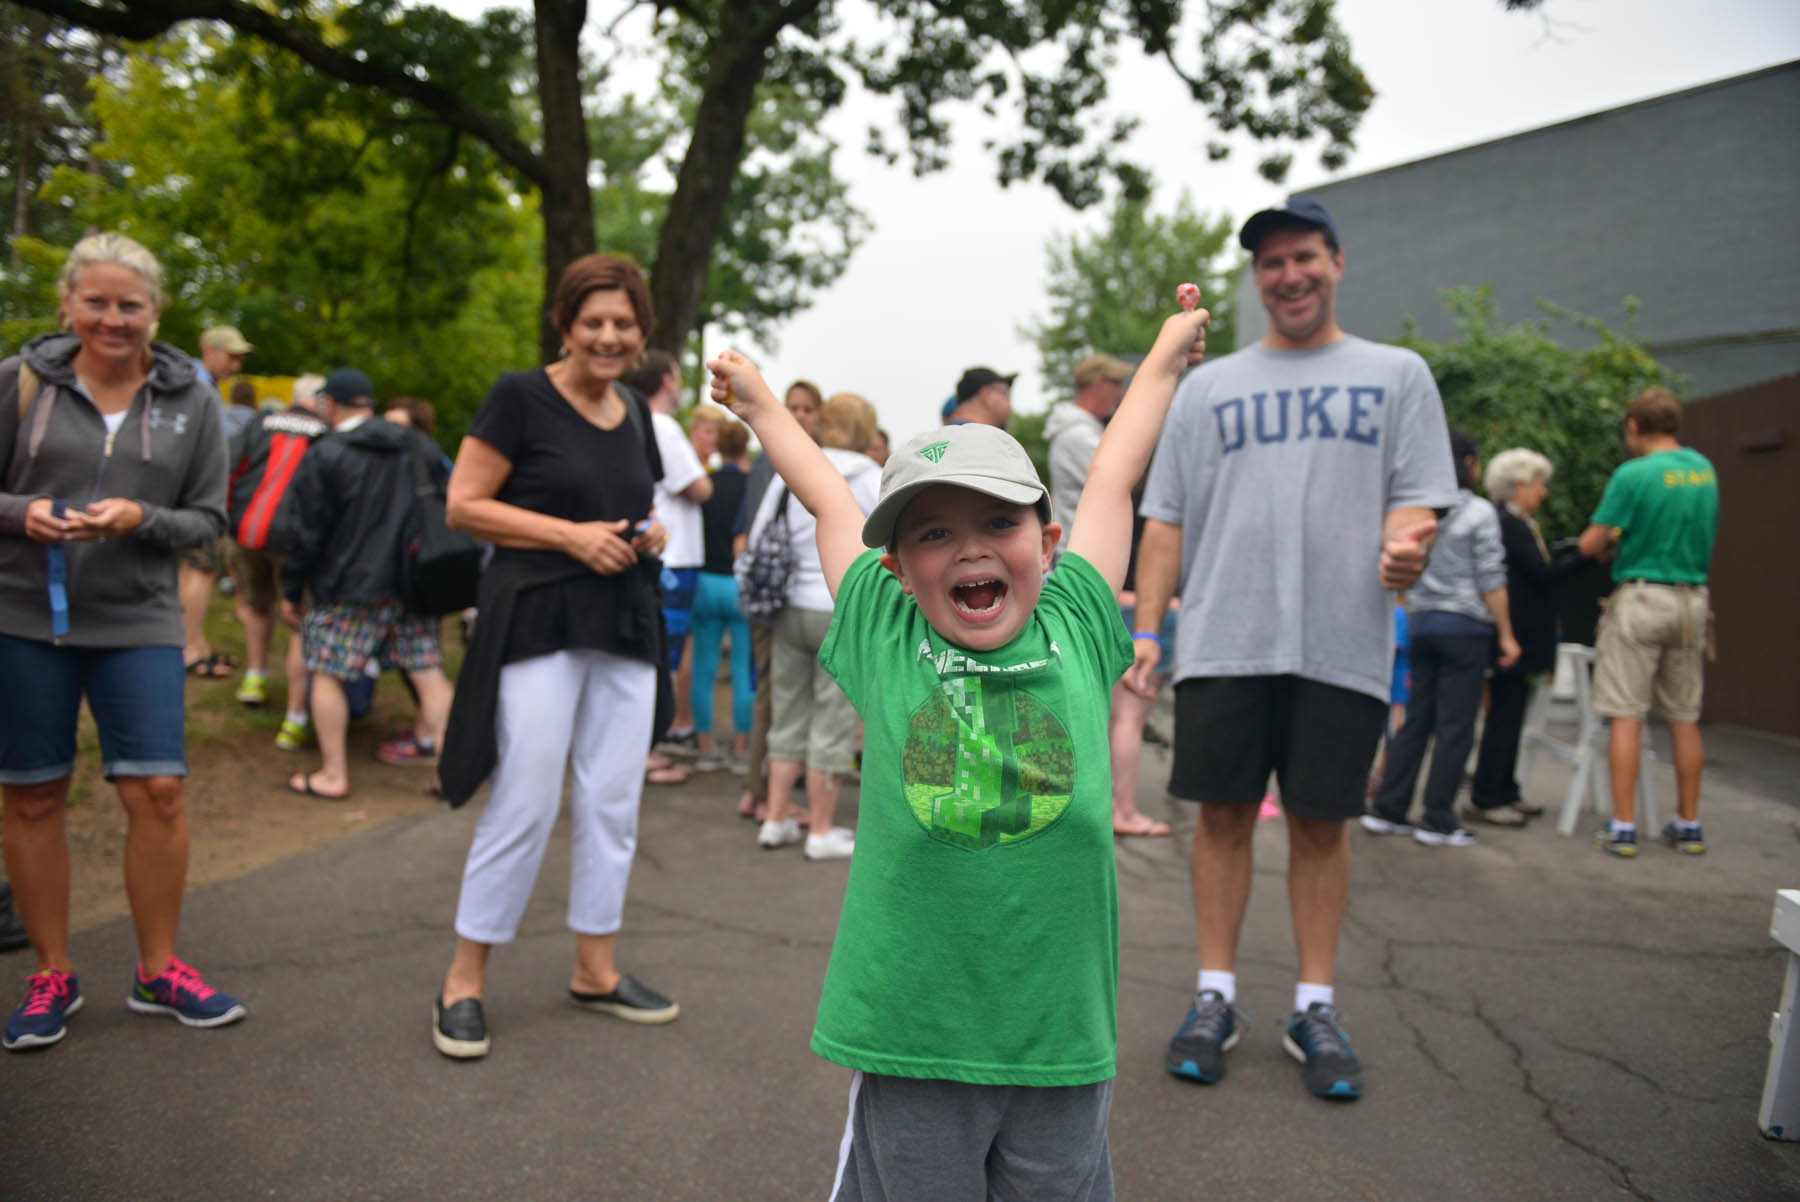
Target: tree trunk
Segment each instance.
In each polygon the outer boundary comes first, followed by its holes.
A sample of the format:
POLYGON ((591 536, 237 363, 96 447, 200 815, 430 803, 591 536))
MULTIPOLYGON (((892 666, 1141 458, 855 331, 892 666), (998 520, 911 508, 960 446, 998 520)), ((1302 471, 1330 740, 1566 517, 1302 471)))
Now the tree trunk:
POLYGON ((13 168, 15 190, 10 259, 10 270, 16 275, 22 271, 22 259, 18 241, 29 234, 29 207, 33 185, 32 173, 34 169, 29 160, 35 132, 27 120, 22 119, 15 125, 14 142, 16 158, 13 168))
POLYGON ((586 0, 535 0, 535 31, 543 138, 542 157, 547 171, 541 197, 545 263, 544 314, 541 323, 542 351, 547 362, 556 358, 561 351, 561 336, 548 315, 555 290, 565 268, 576 259, 596 250, 592 202, 588 178, 590 158, 580 82, 579 36, 587 15, 586 0))
POLYGON ((712 40, 714 48, 694 122, 694 129, 660 233, 651 287, 657 323, 650 345, 679 355, 699 318, 710 254, 745 149, 747 121, 757 86, 766 70, 770 41, 742 41, 733 25, 747 23, 735 5, 726 5, 722 31, 712 40))

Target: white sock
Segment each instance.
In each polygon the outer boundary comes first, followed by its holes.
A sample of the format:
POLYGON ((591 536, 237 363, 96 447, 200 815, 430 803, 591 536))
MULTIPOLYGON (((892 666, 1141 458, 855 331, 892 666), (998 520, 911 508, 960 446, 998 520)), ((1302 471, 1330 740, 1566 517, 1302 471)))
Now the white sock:
POLYGON ((309 725, 309 714, 303 711, 297 712, 289 710, 285 715, 285 720, 301 727, 305 727, 309 725))
POLYGON ((1614 820, 1609 821, 1610 832, 1614 835, 1626 833, 1635 833, 1636 828, 1634 823, 1625 823, 1614 820))
POLYGON ((267 675, 266 670, 246 669, 244 675, 246 680, 253 679, 266 679, 267 675))
POLYGON ((1229 1003, 1235 1003, 1235 971, 1199 970, 1197 988, 1199 992, 1216 991, 1229 1003))
POLYGON ((1316 1002, 1330 1005, 1334 1003, 1334 985, 1302 982, 1296 984, 1294 1010, 1303 1014, 1308 1011, 1311 1005, 1316 1002))
POLYGON ((1701 829, 1701 824, 1697 821, 1689 821, 1677 817, 1674 821, 1675 826, 1680 833, 1687 834, 1701 829))

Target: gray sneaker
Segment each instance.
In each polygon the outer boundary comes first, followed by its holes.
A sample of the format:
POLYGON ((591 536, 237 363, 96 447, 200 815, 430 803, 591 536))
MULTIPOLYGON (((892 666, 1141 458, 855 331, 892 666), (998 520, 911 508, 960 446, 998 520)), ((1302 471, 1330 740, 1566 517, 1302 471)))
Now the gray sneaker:
POLYGON ((1334 1100, 1351 1101, 1360 1097, 1363 1085, 1360 1063, 1342 1026, 1342 1014, 1331 1004, 1316 1001, 1303 1013, 1297 1011, 1290 1014, 1283 1034, 1283 1046, 1290 1055, 1304 1065, 1302 1080, 1308 1091, 1319 1097, 1334 1100))
POLYGON ((1197 994, 1185 1019, 1170 1043, 1164 1066, 1172 1074, 1205 1084, 1217 1083, 1225 1072, 1224 1054, 1236 1045, 1247 1026, 1247 1019, 1243 1012, 1216 990, 1208 990, 1197 994))
POLYGON ((1404 835, 1413 833, 1415 828, 1410 824, 1389 820, 1369 811, 1360 816, 1360 822, 1364 830, 1374 835, 1404 835))

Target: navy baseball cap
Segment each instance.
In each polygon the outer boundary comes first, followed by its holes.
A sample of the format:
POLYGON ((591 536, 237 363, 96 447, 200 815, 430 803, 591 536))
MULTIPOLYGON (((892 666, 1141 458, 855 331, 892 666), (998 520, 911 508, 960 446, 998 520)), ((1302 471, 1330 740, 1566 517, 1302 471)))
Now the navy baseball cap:
POLYGON ((374 388, 368 376, 356 368, 344 367, 334 371, 327 376, 319 391, 340 405, 348 407, 371 407, 374 402, 374 388))
POLYGON ((1320 229, 1335 246, 1339 241, 1333 221, 1324 206, 1309 196, 1296 195, 1290 197, 1279 206, 1259 211, 1246 220, 1239 233, 1240 246, 1254 254, 1263 237, 1273 229, 1300 225, 1320 229))

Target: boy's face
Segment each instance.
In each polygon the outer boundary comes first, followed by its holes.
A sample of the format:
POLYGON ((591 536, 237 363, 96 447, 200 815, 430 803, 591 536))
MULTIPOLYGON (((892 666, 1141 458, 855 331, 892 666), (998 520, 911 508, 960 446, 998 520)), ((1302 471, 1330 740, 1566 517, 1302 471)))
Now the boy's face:
POLYGON ((1034 609, 1060 533, 1057 523, 1043 524, 1033 507, 1013 504, 961 486, 937 484, 925 490, 907 504, 896 525, 894 549, 881 558, 915 600, 929 623, 941 636, 967 650, 986 651, 1004 646, 1020 632, 1034 609))

